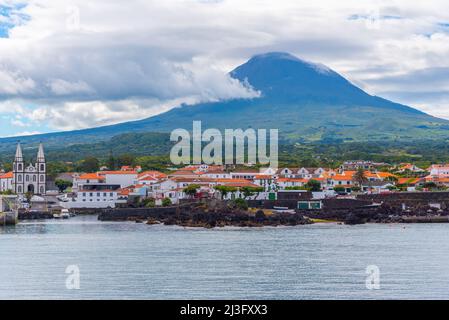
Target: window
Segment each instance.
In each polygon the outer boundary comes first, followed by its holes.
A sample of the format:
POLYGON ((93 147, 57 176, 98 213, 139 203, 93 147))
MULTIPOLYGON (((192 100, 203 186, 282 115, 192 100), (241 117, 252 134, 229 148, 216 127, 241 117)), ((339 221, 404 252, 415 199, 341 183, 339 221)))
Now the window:
POLYGON ((33 182, 36 182, 37 180, 37 179, 36 175, 33 175, 33 182))
POLYGON ((22 187, 20 186, 19 185, 17 191, 18 189, 18 193, 22 193, 22 187))
POLYGON ((44 188, 42 185, 40 188, 40 194, 44 194, 44 188))
POLYGON ((44 182, 45 178, 44 175, 40 175, 40 182, 44 182))
POLYGON ((18 181, 21 182, 22 182, 22 176, 20 175, 18 175, 18 181))
POLYGON ((40 171, 45 171, 45 166, 46 165, 42 164, 40 166, 40 171))
POLYGON ((26 182, 29 182, 30 178, 29 175, 26 175, 26 182))
POLYGON ((22 171, 22 164, 18 164, 18 171, 22 171))

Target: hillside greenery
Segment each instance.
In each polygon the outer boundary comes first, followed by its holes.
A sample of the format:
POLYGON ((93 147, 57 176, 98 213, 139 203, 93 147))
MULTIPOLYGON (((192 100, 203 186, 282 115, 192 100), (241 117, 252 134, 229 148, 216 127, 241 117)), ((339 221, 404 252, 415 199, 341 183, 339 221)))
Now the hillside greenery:
MULTIPOLYGON (((318 166, 331 167, 338 167, 344 160, 369 160, 394 164, 405 162, 411 162, 421 167, 425 168, 431 164, 449 162, 449 142, 444 140, 415 140, 406 142, 402 141, 326 143, 301 143, 291 144, 287 142, 281 142, 279 149, 279 165, 294 167, 314 167, 318 166)), ((169 139, 169 135, 164 133, 131 133, 116 136, 106 142, 77 145, 73 145, 63 148, 49 148, 46 152, 50 177, 62 172, 94 172, 103 166, 113 169, 117 169, 124 165, 139 165, 145 170, 155 170, 166 171, 173 166, 168 155, 173 144, 169 139)), ((14 152, 8 154, 2 153, 0 157, 0 165, 6 171, 11 170, 14 152)), ((38 149, 26 148, 23 153, 27 162, 33 161, 38 149)))

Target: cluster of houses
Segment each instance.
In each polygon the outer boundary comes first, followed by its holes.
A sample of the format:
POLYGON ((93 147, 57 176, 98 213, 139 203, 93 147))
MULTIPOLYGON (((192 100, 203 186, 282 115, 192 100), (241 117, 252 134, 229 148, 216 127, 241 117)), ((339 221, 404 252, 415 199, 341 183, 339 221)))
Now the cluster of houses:
MULTIPOLYGON (((68 208, 112 208, 121 203, 127 203, 131 197, 150 198, 155 200, 156 205, 161 204, 164 199, 170 199, 171 203, 176 204, 185 199, 192 198, 191 194, 186 194, 186 188, 190 185, 194 185, 198 188, 195 197, 222 197, 226 199, 232 199, 245 197, 244 190, 249 188, 257 191, 252 194, 249 199, 258 200, 276 200, 279 191, 291 191, 305 189, 312 180, 319 185, 319 190, 315 190, 315 195, 322 198, 348 194, 357 188, 359 191, 373 193, 389 192, 398 185, 404 185, 408 191, 414 191, 417 186, 430 180, 441 179, 443 174, 442 170, 435 172, 432 166, 430 175, 419 178, 401 178, 391 172, 379 171, 375 168, 383 164, 364 162, 347 162, 337 169, 317 168, 281 168, 277 169, 269 168, 256 170, 251 168, 228 170, 223 166, 209 165, 201 165, 189 166, 166 173, 155 171, 144 171, 139 167, 123 167, 115 172, 106 170, 95 173, 77 174, 68 174, 73 182, 72 190, 61 199, 61 206, 68 208), (224 194, 217 191, 217 186, 227 186, 232 192, 224 194), (363 168, 363 180, 359 181, 356 174, 363 168)), ((419 175, 427 172, 413 165, 405 164, 396 169, 401 172, 412 172, 419 175)), ((446 173, 449 182, 449 165, 446 173)))
MULTIPOLYGON (((125 166, 118 170, 111 171, 105 168, 95 173, 61 173, 57 179, 70 181, 73 185, 63 196, 59 196, 60 206, 67 208, 113 208, 120 204, 127 204, 133 197, 142 199, 149 198, 154 199, 156 205, 161 204, 164 199, 169 199, 171 203, 176 204, 182 200, 193 197, 191 193, 187 194, 185 189, 192 184, 197 190, 195 197, 221 197, 225 199, 248 198, 248 189, 256 190, 249 198, 255 200, 277 200, 279 192, 294 191, 310 188, 312 180, 316 197, 348 196, 351 192, 381 193, 399 189, 405 191, 425 190, 425 186, 449 187, 449 165, 433 165, 426 169, 422 169, 412 164, 402 164, 393 168, 387 164, 364 161, 347 161, 337 169, 321 168, 268 168, 256 170, 250 167, 239 169, 215 165, 193 165, 164 173, 157 171, 145 171, 138 167, 125 166), (227 186, 231 192, 220 192, 216 186, 227 186)), ((42 172, 31 165, 25 169, 19 144, 13 172, 0 172, 0 192, 11 191, 16 194, 32 191, 37 195, 43 188, 39 186, 40 175, 45 175, 45 161, 42 147, 40 147, 38 158, 41 162, 42 172)), ((48 194, 51 190, 47 187, 44 194, 48 194)))

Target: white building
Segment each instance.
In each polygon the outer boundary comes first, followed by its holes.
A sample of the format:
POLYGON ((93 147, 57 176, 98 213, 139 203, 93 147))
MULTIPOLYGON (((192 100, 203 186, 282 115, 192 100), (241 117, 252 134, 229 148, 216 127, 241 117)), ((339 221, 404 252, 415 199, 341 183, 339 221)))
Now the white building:
POLYGON ((105 178, 104 179, 106 184, 120 185, 121 188, 125 188, 134 184, 138 177, 138 173, 135 171, 102 171, 104 172, 99 172, 98 175, 105 178))
POLYGON ((431 176, 440 176, 449 175, 449 165, 433 165, 427 170, 429 171, 431 176))
POLYGON ((0 174, 0 192, 4 192, 10 190, 12 190, 12 185, 13 173, 11 172, 7 172, 9 173, 0 174))
POLYGON ((72 197, 68 196, 62 201, 60 203, 61 206, 68 209, 75 208, 115 208, 117 203, 122 203, 126 202, 126 199, 120 197, 120 185, 96 184, 84 184, 72 197))

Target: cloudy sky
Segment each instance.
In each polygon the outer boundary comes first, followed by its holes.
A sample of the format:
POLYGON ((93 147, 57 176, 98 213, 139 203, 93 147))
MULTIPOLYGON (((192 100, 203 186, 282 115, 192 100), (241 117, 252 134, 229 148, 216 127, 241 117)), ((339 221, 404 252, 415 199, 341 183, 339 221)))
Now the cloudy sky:
POLYGON ((144 118, 167 110, 180 104, 252 96, 256 94, 245 86, 228 77, 226 73, 255 54, 271 51, 287 51, 304 59, 322 63, 337 71, 368 92, 410 105, 433 115, 449 119, 449 4, 448 0, 412 1, 328 0, 301 1, 297 0, 126 0, 18 0, 0 0, 0 137, 84 128, 144 118))

